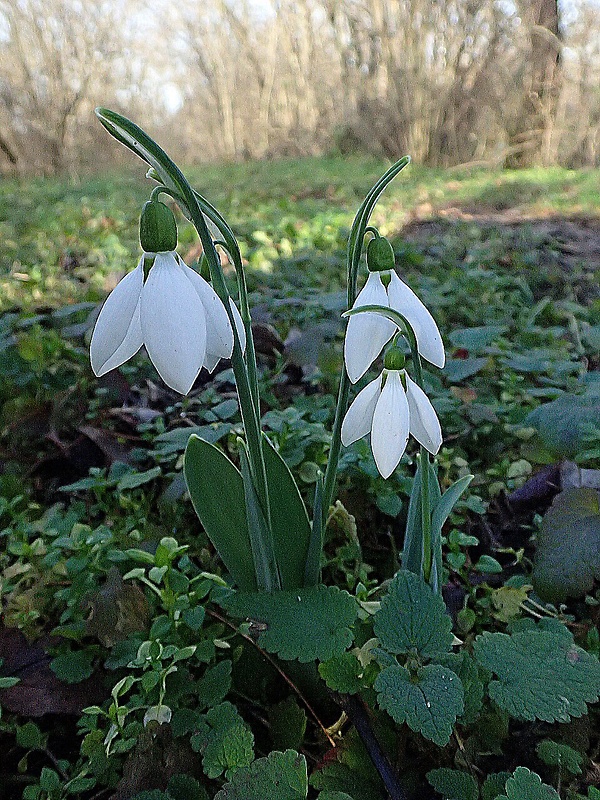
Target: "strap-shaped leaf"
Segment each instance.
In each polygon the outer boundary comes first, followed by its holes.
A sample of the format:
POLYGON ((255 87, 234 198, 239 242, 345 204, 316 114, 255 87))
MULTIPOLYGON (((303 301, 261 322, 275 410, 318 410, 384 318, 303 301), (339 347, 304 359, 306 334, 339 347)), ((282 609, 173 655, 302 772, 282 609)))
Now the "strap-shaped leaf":
POLYGON ((194 508, 210 539, 238 587, 244 591, 254 591, 257 587, 247 522, 243 481, 240 472, 218 448, 192 434, 185 451, 184 474, 194 508))
POLYGON ((306 586, 315 586, 321 581, 321 557, 323 546, 324 523, 323 496, 323 475, 319 472, 317 476, 314 499, 312 528, 306 561, 304 582, 306 586))
POLYGON ((100 122, 112 136, 131 150, 154 169, 165 186, 182 193, 182 176, 178 168, 159 145, 138 126, 130 120, 114 111, 98 107, 95 112, 100 122))
POLYGON ((242 480, 244 489, 247 522, 253 557, 255 574, 258 588, 267 592, 271 592, 281 589, 281 581, 278 570, 273 536, 260 503, 252 478, 247 448, 243 440, 238 438, 242 480))
MULTIPOLYGON (((439 502, 441 496, 436 470, 427 457, 421 457, 418 462, 410 498, 402 557, 402 568, 423 577, 423 536, 422 529, 421 496, 422 472, 424 463, 429 471, 429 489, 430 509, 434 509, 439 502)), ((435 544, 435 528, 432 524, 432 540, 435 544)))
POLYGON ((284 460, 267 437, 263 435, 263 451, 268 484, 271 521, 275 553, 283 590, 304 587, 306 563, 311 535, 311 528, 305 505, 295 481, 284 460))

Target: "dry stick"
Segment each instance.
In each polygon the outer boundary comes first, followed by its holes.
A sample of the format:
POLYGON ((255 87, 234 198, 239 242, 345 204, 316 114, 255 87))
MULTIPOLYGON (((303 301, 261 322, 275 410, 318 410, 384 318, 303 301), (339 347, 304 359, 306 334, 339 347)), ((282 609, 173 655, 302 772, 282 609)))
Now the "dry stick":
POLYGON ((336 743, 308 701, 304 696, 299 689, 268 653, 262 649, 252 637, 243 633, 231 622, 216 612, 207 609, 207 613, 233 630, 241 637, 253 645, 261 654, 276 670, 288 685, 296 694, 327 738, 332 747, 337 747, 336 743))
POLYGON ((356 729, 373 763, 381 777, 391 800, 408 800, 408 796, 399 784, 397 775, 388 757, 384 752, 374 732, 364 706, 360 700, 350 695, 335 695, 336 701, 347 715, 356 729))

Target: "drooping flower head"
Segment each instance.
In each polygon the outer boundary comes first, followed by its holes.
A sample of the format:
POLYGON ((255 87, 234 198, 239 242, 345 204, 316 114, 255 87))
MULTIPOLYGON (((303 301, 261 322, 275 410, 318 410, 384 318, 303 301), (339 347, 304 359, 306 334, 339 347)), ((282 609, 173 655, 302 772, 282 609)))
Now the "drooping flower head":
MULTIPOLYGON (((177 232, 174 216, 167 206, 152 199, 145 205, 140 222, 140 239, 144 253, 135 269, 123 278, 108 297, 99 315, 92 337, 90 351, 92 369, 98 377, 119 366, 133 356, 144 345, 152 362, 166 384, 182 394, 187 394, 203 366, 211 372, 220 359, 231 357, 234 341, 231 324, 224 305, 208 282, 182 261, 176 252, 177 232)), ((244 330, 238 310, 230 299, 231 309, 242 346, 246 344, 244 330)))
POLYGON ((384 478, 388 478, 396 468, 406 448, 410 434, 433 455, 437 454, 442 442, 441 427, 434 408, 424 392, 410 377, 404 369, 404 356, 398 348, 393 347, 386 353, 383 373, 360 391, 349 408, 342 423, 341 442, 347 446, 369 434, 371 438, 371 447, 378 471, 384 478))
MULTIPOLYGON (((431 314, 410 287, 399 278, 394 269, 393 250, 386 238, 378 236, 370 241, 367 250, 367 261, 369 273, 366 283, 353 304, 353 310, 368 305, 387 306, 401 314, 408 320, 415 334, 419 354, 429 362, 441 368, 445 362, 445 354, 440 332, 431 314)), ((366 312, 349 317, 344 344, 344 358, 348 375, 352 383, 356 383, 366 372, 386 344, 399 331, 395 323, 375 312, 366 312)))

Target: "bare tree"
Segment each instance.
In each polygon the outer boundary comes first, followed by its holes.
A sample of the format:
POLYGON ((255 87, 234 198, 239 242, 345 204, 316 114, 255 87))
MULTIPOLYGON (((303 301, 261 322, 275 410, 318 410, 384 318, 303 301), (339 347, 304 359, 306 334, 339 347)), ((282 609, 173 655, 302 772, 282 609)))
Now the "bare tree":
POLYGON ((0 0, 0 18, 4 19, 7 35, 0 45, 0 121, 4 145, 2 149, 13 164, 23 163, 42 172, 55 172, 73 166, 74 149, 72 144, 81 134, 80 123, 84 113, 92 123, 91 113, 94 102, 102 102, 103 95, 113 97, 119 82, 125 87, 130 85, 131 77, 127 56, 132 51, 127 41, 132 32, 130 16, 136 2, 101 0, 86 3, 82 0, 0 0))

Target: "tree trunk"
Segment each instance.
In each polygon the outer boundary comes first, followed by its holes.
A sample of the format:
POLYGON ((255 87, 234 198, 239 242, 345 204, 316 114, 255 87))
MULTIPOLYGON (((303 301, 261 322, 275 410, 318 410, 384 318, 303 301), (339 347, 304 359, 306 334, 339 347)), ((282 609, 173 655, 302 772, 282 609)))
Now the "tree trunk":
POLYGON ((561 71, 561 36, 559 26, 558 0, 526 0, 521 10, 523 22, 527 27, 527 44, 529 53, 523 78, 521 106, 512 126, 509 138, 509 155, 506 162, 508 167, 526 167, 546 162, 547 143, 552 136, 560 87, 561 71))

